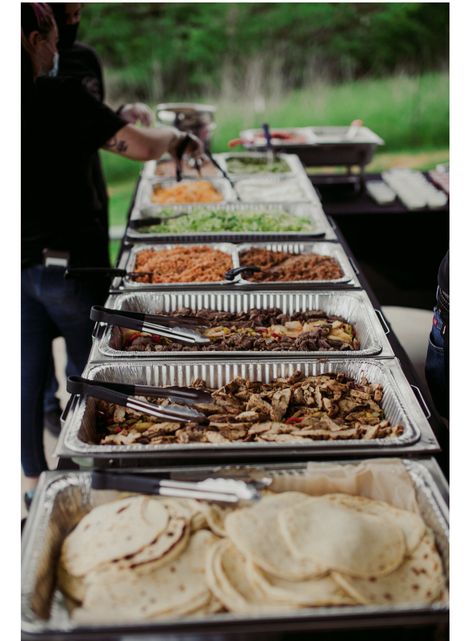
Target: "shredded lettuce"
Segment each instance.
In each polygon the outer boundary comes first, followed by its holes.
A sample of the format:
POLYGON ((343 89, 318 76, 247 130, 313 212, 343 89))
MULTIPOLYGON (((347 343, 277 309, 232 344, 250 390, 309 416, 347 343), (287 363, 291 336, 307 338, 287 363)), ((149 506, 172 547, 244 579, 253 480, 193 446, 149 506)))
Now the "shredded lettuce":
MULTIPOLYGON (((170 220, 162 224, 141 228, 143 233, 164 233, 215 232, 300 232, 312 230, 311 218, 304 216, 296 216, 277 209, 271 212, 255 211, 250 210, 244 211, 234 211, 222 209, 206 209, 194 208, 189 215, 170 220)), ((177 211, 169 209, 164 209, 159 212, 161 217, 172 216, 177 211)))

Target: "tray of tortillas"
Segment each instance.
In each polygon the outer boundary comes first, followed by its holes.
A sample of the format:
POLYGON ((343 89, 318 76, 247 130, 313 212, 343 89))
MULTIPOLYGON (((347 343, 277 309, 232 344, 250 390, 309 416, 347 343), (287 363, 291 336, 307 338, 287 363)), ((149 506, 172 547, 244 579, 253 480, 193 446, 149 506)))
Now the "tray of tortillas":
POLYGON ((92 471, 43 473, 23 535, 22 574, 22 638, 46 639, 68 637, 99 639, 167 633, 213 634, 246 629, 254 632, 363 626, 376 620, 386 624, 433 623, 448 620, 448 516, 446 483, 434 460, 393 459, 303 463, 245 467, 181 468, 136 473, 141 477, 172 480, 233 479, 241 483, 260 482, 260 492, 253 502, 226 504, 179 497, 92 488, 92 471))

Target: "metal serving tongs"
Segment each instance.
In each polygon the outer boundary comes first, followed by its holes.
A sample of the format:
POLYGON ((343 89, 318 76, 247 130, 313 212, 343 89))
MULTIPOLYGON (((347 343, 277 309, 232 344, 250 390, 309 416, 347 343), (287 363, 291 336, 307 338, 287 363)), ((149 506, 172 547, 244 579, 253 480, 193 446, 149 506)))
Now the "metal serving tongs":
POLYGON ((165 224, 170 220, 176 219, 185 216, 189 216, 190 212, 179 212, 170 216, 157 216, 153 215, 157 212, 159 213, 162 208, 161 206, 151 205, 152 206, 147 206, 141 209, 141 214, 146 218, 131 220, 129 222, 129 227, 133 229, 140 229, 148 226, 165 224))
POLYGON ((182 180, 182 167, 181 165, 183 156, 187 146, 191 139, 187 133, 182 141, 178 145, 176 149, 176 181, 179 182, 182 180))
POLYGON ((161 406, 136 398, 136 395, 155 396, 181 402, 186 404, 193 403, 208 403, 212 401, 211 393, 191 388, 157 388, 149 386, 131 385, 91 380, 76 376, 70 376, 67 381, 67 391, 72 394, 80 394, 84 396, 89 396, 126 407, 132 410, 148 414, 162 421, 189 422, 208 424, 208 419, 205 415, 191 407, 171 406, 161 406))
POLYGON ((174 386, 160 387, 152 386, 100 381, 88 379, 77 376, 70 376, 68 379, 68 391, 73 394, 78 394, 82 393, 84 384, 90 387, 106 387, 128 396, 153 396, 161 398, 165 398, 186 404, 205 403, 211 403, 214 399, 209 391, 197 388, 180 386, 174 386))
POLYGON ((127 270, 119 268, 97 267, 80 267, 74 268, 75 267, 65 269, 64 278, 66 279, 81 278, 110 277, 123 277, 132 279, 145 276, 153 276, 154 272, 143 271, 137 272, 128 272, 127 270))
POLYGON ((180 498, 188 498, 233 505, 246 505, 253 504, 261 498, 261 490, 268 486, 268 481, 242 481, 224 478, 209 478, 202 481, 192 482, 153 478, 137 474, 126 474, 104 470, 95 470, 92 474, 91 488, 97 490, 116 490, 180 498))
POLYGON ((189 317, 171 317, 163 315, 146 314, 112 309, 97 305, 91 307, 90 318, 94 321, 111 325, 115 325, 171 339, 172 340, 188 344, 197 344, 202 345, 209 344, 210 340, 197 331, 191 328, 202 327, 206 325, 189 317))
POLYGON ((228 270, 224 275, 225 280, 233 281, 238 275, 243 274, 245 278, 245 274, 252 274, 258 272, 263 272, 262 268, 255 265, 247 265, 238 267, 228 270))
POLYGON ((212 164, 216 167, 221 174, 224 179, 228 181, 232 188, 235 192, 237 201, 241 200, 239 195, 235 189, 235 185, 234 183, 228 174, 213 156, 209 148, 206 148, 206 155, 209 159, 212 164))

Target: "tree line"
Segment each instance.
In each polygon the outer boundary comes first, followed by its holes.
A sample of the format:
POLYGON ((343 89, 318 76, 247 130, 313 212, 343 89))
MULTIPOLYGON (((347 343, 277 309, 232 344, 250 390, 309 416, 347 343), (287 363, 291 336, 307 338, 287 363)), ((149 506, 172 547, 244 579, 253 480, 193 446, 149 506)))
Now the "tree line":
POLYGON ((415 73, 447 67, 449 47, 449 3, 146 3, 85 3, 79 38, 96 48, 113 80, 114 92, 134 95, 138 98, 149 99, 157 95, 166 95, 168 99, 218 95, 226 83, 238 90, 244 89, 251 69, 258 68, 257 81, 264 85, 263 92, 278 76, 289 90, 302 87, 319 79, 334 82, 371 76, 381 76, 400 71, 415 73))

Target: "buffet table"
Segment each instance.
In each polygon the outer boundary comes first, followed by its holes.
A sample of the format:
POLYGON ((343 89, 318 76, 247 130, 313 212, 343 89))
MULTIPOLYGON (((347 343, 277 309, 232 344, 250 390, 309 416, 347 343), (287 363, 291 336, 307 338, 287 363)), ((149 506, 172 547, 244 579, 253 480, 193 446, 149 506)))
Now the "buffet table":
MULTIPOLYGON (((58 471, 43 476, 25 529, 23 547, 24 547, 23 639, 101 639, 101 641, 144 641, 162 638, 241 640, 241 637, 281 641, 283 639, 318 638, 330 641, 377 640, 382 633, 386 639, 405 638, 414 641, 445 639, 449 613, 444 586, 441 590, 442 566, 448 562, 448 501, 450 500, 446 477, 448 464, 446 429, 427 400, 426 389, 418 379, 402 347, 381 312, 378 300, 338 226, 331 218, 327 219, 315 192, 307 206, 315 210, 314 227, 309 233, 318 233, 322 228, 324 236, 305 249, 305 242, 293 240, 292 253, 316 252, 319 246, 329 253, 337 251, 344 276, 339 283, 319 285, 309 282, 266 285, 240 279, 234 285, 224 282, 204 286, 178 283, 171 287, 150 278, 135 282, 129 273, 137 269, 139 252, 161 251, 170 242, 151 237, 149 242, 138 246, 123 237, 118 265, 125 270, 122 275, 115 277, 106 306, 118 312, 157 314, 157 303, 164 306, 159 310, 171 314, 183 302, 198 314, 207 309, 233 313, 256 308, 260 311, 282 308, 290 316, 305 310, 345 309, 357 327, 358 346, 354 351, 324 351, 330 344, 323 340, 320 347, 307 347, 297 354, 290 351, 272 357, 270 352, 179 353, 180 361, 158 351, 124 352, 123 334, 114 331, 113 325, 97 321, 91 354, 84 376, 100 386, 100 381, 127 385, 178 386, 178 394, 196 378, 203 378, 212 390, 226 384, 226 402, 239 405, 238 395, 245 391, 242 386, 254 380, 250 406, 239 417, 252 415, 257 434, 269 428, 254 409, 259 405, 263 417, 271 406, 256 395, 262 380, 269 386, 282 385, 281 391, 275 393, 275 387, 262 394, 272 394, 272 424, 285 428, 281 442, 262 439, 250 443, 248 431, 245 441, 233 443, 225 440, 198 443, 198 448, 188 439, 158 444, 116 440, 112 446, 101 442, 99 432, 95 432, 98 419, 105 420, 109 428, 108 444, 116 439, 104 404, 99 407, 93 395, 73 393, 64 414, 64 423, 57 451, 60 457, 58 471), (293 594, 287 582, 268 594, 278 594, 273 606, 281 599, 282 588, 290 595, 291 608, 264 612, 236 606, 243 600, 235 588, 227 587, 225 570, 230 572, 231 566, 220 565, 216 550, 224 552, 227 538, 233 530, 224 526, 225 513, 204 509, 186 517, 186 510, 168 498, 161 508, 169 511, 170 523, 188 518, 188 538, 193 523, 192 541, 223 537, 214 548, 206 566, 206 581, 190 581, 197 597, 211 584, 216 570, 216 585, 210 589, 211 601, 202 602, 202 613, 196 616, 181 616, 200 608, 176 609, 160 618, 145 621, 136 616, 122 624, 120 608, 116 612, 117 621, 109 615, 104 625, 86 618, 82 626, 65 613, 64 592, 76 598, 67 608, 77 608, 82 601, 80 581, 77 585, 73 574, 67 574, 88 550, 85 543, 79 553, 72 548, 70 557, 63 538, 80 522, 73 535, 96 509, 109 509, 114 504, 94 505, 90 488, 128 489, 126 475, 134 474, 134 487, 147 487, 147 482, 197 482, 217 476, 217 481, 245 479, 247 483, 255 483, 261 493, 271 486, 273 497, 262 495, 258 504, 248 510, 259 510, 258 519, 272 500, 288 501, 288 511, 295 500, 287 492, 307 493, 308 501, 332 491, 345 496, 344 481, 340 477, 342 470, 351 483, 362 484, 367 477, 379 480, 367 487, 365 497, 379 498, 379 510, 394 510, 387 506, 392 500, 401 509, 392 513, 403 516, 420 529, 420 538, 427 523, 437 545, 426 551, 435 553, 440 574, 436 603, 422 601, 419 605, 399 601, 392 607, 390 595, 375 603, 339 591, 328 601, 310 601, 310 609, 305 596, 293 594), (285 400, 285 385, 293 385, 295 395, 303 375, 319 380, 321 384, 333 385, 335 403, 340 398, 347 380, 348 389, 358 389, 362 401, 369 398, 383 399, 379 382, 383 380, 385 410, 375 420, 375 429, 393 429, 393 438, 368 436, 364 443, 349 435, 347 440, 333 441, 304 438, 299 442, 291 435, 293 416, 282 423, 285 412, 290 409, 290 391, 285 400), (55 588, 51 564, 56 563, 61 549, 62 594, 55 588), (410 512, 414 502, 422 517, 410 512), (320 491, 330 479, 332 490, 320 491), (212 595, 212 591, 221 594, 223 601, 212 595), (370 382, 360 375, 360 365, 370 382), (359 388, 347 374, 353 374, 359 388), (106 485, 112 479, 119 485, 106 485)), ((386 575, 411 556, 404 556, 421 541, 404 541, 399 525, 387 527, 381 517, 368 517, 374 528, 383 526, 384 536, 397 543, 389 552, 393 565, 384 569, 386 575)), ((141 176, 134 193, 127 218, 139 220, 145 200, 150 197, 149 177, 141 176)), ((148 555, 159 554, 154 546, 164 546, 169 551, 164 538, 143 540, 148 555)), ((112 532, 114 540, 127 522, 120 515, 122 508, 110 515, 123 525, 112 532)), ((86 529, 91 526, 107 533, 107 523, 91 521, 82 530, 87 540, 86 529)), ((254 527, 249 525, 240 532, 252 548, 254 527)), ((246 510, 235 509, 229 516, 237 528, 246 510)), ((263 543, 273 531, 270 526, 273 509, 267 508, 268 529, 261 533, 263 543)), ((239 236, 217 246, 230 254, 239 236)), ((280 250, 288 251, 292 241, 271 239, 280 250)), ((93 600, 82 614, 98 614, 97 600, 93 600)), ((319 406, 331 412, 335 409, 327 397, 325 404, 320 396, 319 406)), ((106 560, 114 559, 105 548, 93 553, 106 560)), ((352 410, 364 411, 368 403, 352 402, 352 410)), ((134 498, 119 496, 128 510, 134 498)), ((121 564, 133 563, 131 557, 122 552, 121 564)), ((145 536, 142 531, 130 532, 129 539, 145 536)), ((342 516, 345 508, 325 507, 342 516)), ((285 563, 291 576, 296 572, 292 563, 285 563)), ((197 241, 202 245, 211 242, 205 235, 197 241)), ((250 606, 252 597, 247 594, 243 605, 250 606)), ((176 595, 185 590, 175 582, 176 595)), ((217 425, 223 414, 212 414, 217 425)), ((240 209, 228 204, 228 210, 234 213, 240 209)), ((246 568, 253 556, 243 557, 246 568)), ((342 427, 329 421, 332 431, 342 427)), ((193 562, 203 565, 203 554, 193 562)), ((371 399, 371 412, 379 409, 371 399)), ((191 248, 192 238, 173 242, 187 242, 191 248)), ((366 569, 356 576, 369 577, 366 569)), ((189 544, 177 563, 193 546, 189 544)), ((293 577, 293 581, 318 573, 293 577)), ((256 205, 265 216, 269 210, 256 205)), ((227 423, 233 409, 226 409, 227 423)), ((144 520, 141 527, 147 529, 149 521, 144 520)), ((412 539, 412 527, 405 530, 412 539)), ((269 553, 261 548, 262 559, 269 553)), ((340 537, 344 531, 341 527, 337 533, 340 537)))

